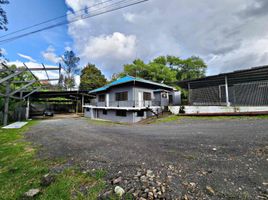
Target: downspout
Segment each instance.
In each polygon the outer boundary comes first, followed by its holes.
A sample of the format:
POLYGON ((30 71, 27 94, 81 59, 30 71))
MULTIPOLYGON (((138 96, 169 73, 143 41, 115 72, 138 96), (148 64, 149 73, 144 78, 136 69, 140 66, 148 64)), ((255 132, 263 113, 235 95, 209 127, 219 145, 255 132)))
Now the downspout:
POLYGON ((134 102, 133 107, 136 107, 136 101, 135 103, 136 97, 135 99, 136 89, 135 84, 135 80, 134 78, 134 82, 133 93, 133 104, 134 102))

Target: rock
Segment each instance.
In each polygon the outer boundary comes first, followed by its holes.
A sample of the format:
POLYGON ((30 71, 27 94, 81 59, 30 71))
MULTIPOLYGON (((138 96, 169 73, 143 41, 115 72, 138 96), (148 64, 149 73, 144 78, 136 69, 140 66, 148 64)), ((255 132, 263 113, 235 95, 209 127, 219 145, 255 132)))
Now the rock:
POLYGON ((189 183, 189 184, 192 189, 195 189, 196 187, 196 183, 192 182, 189 183))
POLYGON ((217 148, 214 148, 211 150, 216 151, 217 151, 217 148))
POLYGON ((139 200, 146 200, 146 198, 140 197, 139 200))
POLYGON ((134 176, 140 177, 142 175, 141 172, 138 171, 136 175, 134 176))
POLYGON ((120 197, 122 197, 125 192, 123 188, 119 186, 116 186, 114 190, 115 193, 120 197))
POLYGON ((189 200, 188 196, 186 195, 187 194, 183 195, 181 199, 184 200, 189 200))
POLYGON ((138 196, 140 192, 141 191, 136 190, 138 191, 136 191, 133 193, 131 194, 135 197, 139 197, 138 196))
POLYGON ((206 189, 209 195, 215 195, 215 192, 211 186, 206 186, 206 189))
POLYGON ((30 198, 32 198, 36 196, 40 193, 40 190, 38 189, 31 189, 25 193, 24 196, 30 198))
POLYGON ((110 196, 112 194, 112 190, 108 190, 110 191, 106 191, 102 196, 102 197, 106 198, 110 196))
POLYGON ((41 186, 46 187, 50 185, 55 181, 55 176, 50 174, 48 174, 44 175, 41 179, 41 184, 40 182, 41 186))
POLYGON ((153 192, 149 192, 148 195, 148 199, 154 199, 154 195, 153 192))
POLYGON ((147 170, 146 175, 146 176, 151 178, 155 177, 152 170, 147 170))
POLYGON ((166 188, 163 186, 161 186, 161 190, 164 194, 166 192, 166 188))
POLYGON ((147 177, 145 176, 141 176, 140 179, 142 182, 146 182, 147 181, 147 177))
POLYGON ((114 185, 119 183, 122 182, 122 177, 119 177, 117 178, 113 180, 112 181, 113 186, 114 185))

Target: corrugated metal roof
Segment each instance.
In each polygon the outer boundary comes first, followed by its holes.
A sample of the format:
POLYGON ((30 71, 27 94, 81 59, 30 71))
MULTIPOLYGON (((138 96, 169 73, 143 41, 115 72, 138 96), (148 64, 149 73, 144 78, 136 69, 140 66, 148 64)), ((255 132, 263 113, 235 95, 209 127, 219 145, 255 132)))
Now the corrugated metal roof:
POLYGON ((115 81, 111 82, 111 83, 104 86, 100 88, 98 88, 89 92, 90 93, 95 93, 105 91, 111 87, 117 85, 129 82, 135 81, 149 84, 156 85, 167 88, 171 89, 175 89, 173 87, 163 84, 158 83, 151 81, 146 80, 141 78, 129 76, 125 76, 125 77, 120 78, 115 81))

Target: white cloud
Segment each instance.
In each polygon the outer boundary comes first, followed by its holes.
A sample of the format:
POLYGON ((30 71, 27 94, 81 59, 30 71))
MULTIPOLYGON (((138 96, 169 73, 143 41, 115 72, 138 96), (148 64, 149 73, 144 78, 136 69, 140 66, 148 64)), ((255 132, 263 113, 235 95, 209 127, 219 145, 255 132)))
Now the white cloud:
POLYGON ((59 63, 61 59, 60 57, 56 55, 55 50, 52 46, 49 46, 46 51, 42 52, 42 55, 45 60, 46 58, 46 60, 56 64, 57 63, 59 63))
POLYGON ((111 35, 100 35, 102 36, 94 37, 90 38, 90 39, 86 45, 85 49, 84 56, 88 55, 94 59, 99 58, 105 58, 112 57, 119 60, 123 60, 127 58, 132 58, 135 54, 136 40, 136 36, 132 35, 127 36, 121 33, 117 32, 116 32, 111 35))
MULTIPOLYGON (((82 59, 82 63, 93 62, 99 66, 105 71, 108 76, 112 73, 122 70, 122 65, 128 63, 132 62, 134 58, 138 57, 147 61, 152 59, 156 56, 170 54, 184 58, 194 55, 200 56, 208 63, 209 67, 208 74, 212 74, 266 64, 268 54, 266 49, 268 37, 268 14, 267 9, 268 5, 267 0, 228 0, 219 2, 212 0, 205 0, 201 1, 191 0, 171 0, 167 1, 159 0, 155 0, 118 11, 75 23, 69 25, 69 34, 73 38, 75 50, 82 59), (124 41, 117 39, 116 33, 120 33, 124 41), (123 44, 129 44, 126 48, 123 44), (129 37, 133 37, 130 42, 129 37)), ((76 1, 70 0, 66 0, 66 4, 74 10, 79 10, 96 3, 101 2, 101 0, 80 0, 76 1)))
POLYGON ((6 49, 2 48, 0 48, 0 53, 5 56, 6 54, 7 56, 7 52, 6 49))
POLYGON ((131 13, 124 13, 123 16, 125 20, 132 23, 135 22, 135 14, 131 13))
POLYGON ((25 59, 26 59, 31 62, 36 62, 36 60, 29 56, 19 53, 18 54, 19 56, 25 59))

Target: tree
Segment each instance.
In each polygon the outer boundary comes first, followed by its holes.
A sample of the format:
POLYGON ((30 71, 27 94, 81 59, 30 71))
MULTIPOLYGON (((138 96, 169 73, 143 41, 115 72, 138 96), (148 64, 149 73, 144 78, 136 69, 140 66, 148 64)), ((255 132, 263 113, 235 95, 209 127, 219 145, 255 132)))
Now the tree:
POLYGON ((171 85, 175 85, 175 82, 187 79, 192 79, 204 77, 207 67, 205 63, 201 58, 193 56, 185 60, 175 56, 159 56, 147 64, 143 61, 139 59, 136 60, 131 64, 124 65, 124 71, 117 74, 113 74, 113 79, 115 79, 127 75, 138 77, 154 81, 171 85))
POLYGON ((141 60, 140 59, 136 60, 131 64, 125 65, 124 68, 124 72, 123 72, 117 75, 120 77, 127 75, 143 78, 145 79, 167 84, 170 84, 176 81, 176 72, 166 65, 167 64, 163 62, 163 60, 160 61, 160 57, 152 61, 147 64, 145 63, 141 60))
MULTIPOLYGON (((9 4, 9 1, 7 0, 0 0, 0 30, 2 30, 7 31, 8 29, 7 27, 8 21, 6 13, 3 9, 1 5, 4 4, 9 4)), ((4 55, 4 50, 2 49, 0 49, 0 61, 5 61, 7 60, 4 55)))
POLYGON ((66 74, 63 79, 64 88, 67 90, 69 90, 75 87, 75 80, 74 76, 78 74, 79 74, 80 70, 78 66, 78 64, 80 60, 80 58, 76 56, 74 52, 72 51, 66 51, 64 54, 63 59, 62 57, 64 65, 62 66, 64 69, 66 73, 66 74))
POLYGON ((7 31, 8 29, 7 27, 8 21, 6 13, 3 9, 1 5, 4 4, 9 4, 9 0, 0 0, 0 30, 4 30, 7 31))
POLYGON ((200 78, 205 77, 207 66, 204 61, 201 58, 193 56, 185 60, 181 60, 181 61, 177 67, 177 74, 176 76, 177 80, 187 80, 200 78))
POLYGON ((79 89, 82 90, 89 90, 89 91, 100 87, 106 84, 107 82, 106 78, 105 77, 97 67, 93 64, 88 63, 86 67, 82 70, 80 77, 80 85, 79 89))

